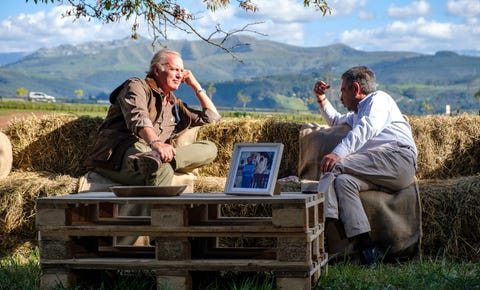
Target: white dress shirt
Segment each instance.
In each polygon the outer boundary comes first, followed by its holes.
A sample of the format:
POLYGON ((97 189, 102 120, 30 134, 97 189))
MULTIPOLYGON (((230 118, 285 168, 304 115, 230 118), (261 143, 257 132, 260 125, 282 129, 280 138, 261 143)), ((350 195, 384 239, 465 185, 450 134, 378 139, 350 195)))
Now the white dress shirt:
POLYGON ((345 114, 341 114, 329 103, 321 110, 321 114, 330 126, 344 124, 348 124, 352 129, 342 141, 331 151, 342 159, 351 154, 357 152, 361 152, 388 143, 396 143, 401 147, 408 147, 417 155, 417 149, 412 134, 410 125, 403 116, 396 103, 390 95, 382 91, 375 91, 359 102, 358 109, 358 113, 350 112, 345 114))

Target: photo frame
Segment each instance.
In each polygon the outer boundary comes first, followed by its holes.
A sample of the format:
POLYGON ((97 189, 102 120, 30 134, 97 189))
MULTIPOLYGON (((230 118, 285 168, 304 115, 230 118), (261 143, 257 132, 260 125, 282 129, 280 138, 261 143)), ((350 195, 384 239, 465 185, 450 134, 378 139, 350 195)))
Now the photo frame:
POLYGON ((226 194, 249 195, 268 195, 273 196, 275 188, 279 169, 283 152, 284 145, 281 143, 235 143, 227 179, 224 191, 226 194))

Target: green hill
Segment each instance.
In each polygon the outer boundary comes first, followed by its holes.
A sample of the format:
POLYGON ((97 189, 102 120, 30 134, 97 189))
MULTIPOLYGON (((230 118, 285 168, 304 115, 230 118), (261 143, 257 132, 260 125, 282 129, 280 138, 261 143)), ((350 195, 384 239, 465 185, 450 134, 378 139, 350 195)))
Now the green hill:
MULTIPOLYGON (((452 105, 453 110, 468 111, 478 111, 478 101, 472 97, 480 87, 480 57, 465 56, 450 52, 439 52, 434 55, 425 55, 409 52, 370 52, 360 51, 341 44, 319 47, 299 47, 242 36, 237 36, 230 39, 226 46, 237 46, 232 50, 239 61, 223 50, 201 41, 168 41, 163 44, 182 53, 186 69, 191 69, 204 86, 211 82, 216 89, 214 100, 219 106, 242 106, 236 95, 240 91, 250 96, 252 100, 246 107, 274 108, 289 107, 316 109, 315 105, 308 102, 313 84, 319 77, 333 84, 332 97, 338 94, 339 78, 342 72, 354 65, 368 65, 375 71, 381 88, 393 94, 403 110, 410 114, 435 113, 443 112, 447 103, 452 105), (285 98, 300 98, 303 103, 285 101, 285 98)), ((48 49, 41 49, 13 63, 6 64, 0 67, 0 96, 13 96, 17 88, 23 87, 30 91, 43 91, 58 98, 75 99, 74 91, 80 89, 84 90, 84 98, 103 99, 119 84, 127 78, 135 76, 143 77, 152 55, 159 47, 154 47, 150 41, 145 39, 134 40, 124 39, 110 42, 91 42, 76 46, 64 45, 48 49)), ((195 103, 195 98, 188 88, 181 88, 177 94, 190 103, 195 103)))

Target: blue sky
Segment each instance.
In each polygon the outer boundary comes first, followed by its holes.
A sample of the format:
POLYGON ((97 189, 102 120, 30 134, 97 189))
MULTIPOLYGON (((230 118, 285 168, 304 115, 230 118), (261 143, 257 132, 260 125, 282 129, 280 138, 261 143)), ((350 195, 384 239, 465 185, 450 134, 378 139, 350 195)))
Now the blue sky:
MULTIPOLYGON (((322 46, 338 43, 342 43, 357 49, 368 51, 412 51, 429 54, 442 50, 480 50, 480 0, 396 0, 392 1, 378 0, 329 0, 328 2, 333 9, 333 14, 323 16, 312 7, 308 8, 303 7, 303 1, 289 0, 251 0, 258 5, 259 10, 253 14, 239 9, 233 0, 228 8, 212 13, 207 11, 201 0, 185 0, 179 2, 198 18, 193 22, 197 29, 206 35, 210 34, 218 23, 225 30, 235 29, 254 22, 259 24, 249 27, 262 34, 250 34, 255 37, 300 46, 322 46)), ((35 4, 33 0, 2 0, 0 12, 0 53, 24 51, 30 52, 45 47, 53 47, 64 44, 78 44, 95 40, 114 40, 130 36, 130 24, 125 22, 107 26, 94 21, 79 20, 75 21, 71 18, 62 18, 61 13, 67 8, 53 4, 35 4)), ((192 36, 175 30, 167 30, 168 39, 197 39, 192 36)), ((139 33, 146 37, 152 36, 145 24, 140 24, 139 33)))

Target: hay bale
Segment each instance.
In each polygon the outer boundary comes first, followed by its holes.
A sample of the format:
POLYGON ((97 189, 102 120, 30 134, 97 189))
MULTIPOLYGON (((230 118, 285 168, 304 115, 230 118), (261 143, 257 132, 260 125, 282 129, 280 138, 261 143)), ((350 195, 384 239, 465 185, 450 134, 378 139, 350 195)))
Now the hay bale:
MULTIPOLYGON (((78 177, 87 172, 82 163, 86 156, 96 134, 96 130, 103 118, 58 114, 48 114, 41 117, 33 116, 29 118, 13 120, 5 132, 12 145, 14 169, 38 171, 47 171, 62 174, 67 174, 78 177)), ((433 116, 418 116, 410 117, 410 122, 419 153, 417 177, 421 179, 444 178, 473 175, 480 171, 480 116, 472 115, 445 116, 435 115, 433 116)), ((219 123, 206 125, 200 128, 197 138, 210 140, 218 146, 218 157, 214 162, 200 169, 198 174, 205 176, 225 177, 227 175, 235 142, 280 142, 284 144, 284 152, 279 171, 279 178, 297 174, 299 131, 302 124, 282 121, 272 118, 259 120, 243 118, 223 121, 219 123)))
POLYGON ((480 261, 480 224, 478 215, 480 206, 480 175, 440 180, 419 180, 419 184, 421 199, 423 210, 422 218, 423 230, 422 248, 425 255, 434 256, 446 256, 452 258, 463 260, 480 261))
POLYGON ((226 183, 226 179, 225 177, 203 176, 197 176, 196 178, 195 176, 194 187, 194 192, 201 193, 213 193, 217 192, 219 193, 224 191, 224 188, 226 183))
POLYGON ((218 154, 217 158, 214 162, 199 169, 199 174, 203 176, 208 176, 223 177, 227 176, 235 143, 257 143, 262 142, 283 143, 284 147, 284 153, 281 161, 278 178, 297 174, 298 144, 299 131, 301 124, 280 121, 274 118, 267 118, 262 120, 252 119, 243 119, 225 120, 219 123, 206 125, 200 128, 198 136, 198 140, 209 140, 215 143, 218 149, 218 154))
MULTIPOLYGON (((480 203, 480 168, 480 116, 466 115, 452 116, 421 116, 409 117, 419 154, 417 177, 418 178, 423 209, 423 252, 428 255, 444 254, 445 256, 479 261, 480 257, 480 232, 477 214, 480 203)), ((2 238, 2 244, 15 245, 16 237, 35 241, 34 210, 35 197, 67 194, 76 191, 79 176, 83 175, 86 171, 82 164, 89 150, 102 119, 89 117, 60 114, 50 114, 41 117, 13 120, 4 132, 9 139, 12 146, 14 171, 0 181, 0 234, 2 238)), ((198 139, 212 140, 218 147, 218 157, 213 163, 201 168, 195 182, 195 192, 223 192, 235 142, 281 142, 285 145, 278 178, 297 175, 299 130, 302 124, 280 121, 271 117, 261 120, 245 119, 225 120, 219 123, 201 127, 198 133, 198 139)), ((282 191, 297 191, 300 187, 298 183, 283 184, 282 191)))
POLYGON ((435 115, 410 117, 410 122, 415 141, 418 149, 418 163, 417 178, 422 179, 448 178, 474 175, 480 171, 480 116, 463 114, 456 116, 435 115))
POLYGON ((102 119, 85 116, 78 116, 67 114, 48 114, 41 117, 34 116, 29 118, 19 119, 12 120, 5 132, 11 141, 13 154, 13 168, 17 170, 40 171, 44 171, 61 174, 66 174, 78 177, 86 173, 86 169, 82 164, 87 155, 102 119))
POLYGON ((35 201, 37 197, 65 195, 76 191, 78 179, 67 175, 61 175, 44 172, 34 172, 14 171, 8 176, 0 181, 0 236, 5 237, 1 242, 3 248, 11 248, 18 245, 18 240, 25 240, 36 241, 35 216, 35 201))
POLYGON ((7 135, 6 135, 2 132, 0 132, 0 179, 2 179, 6 177, 10 172, 12 168, 13 159, 12 146, 10 141, 7 135))

